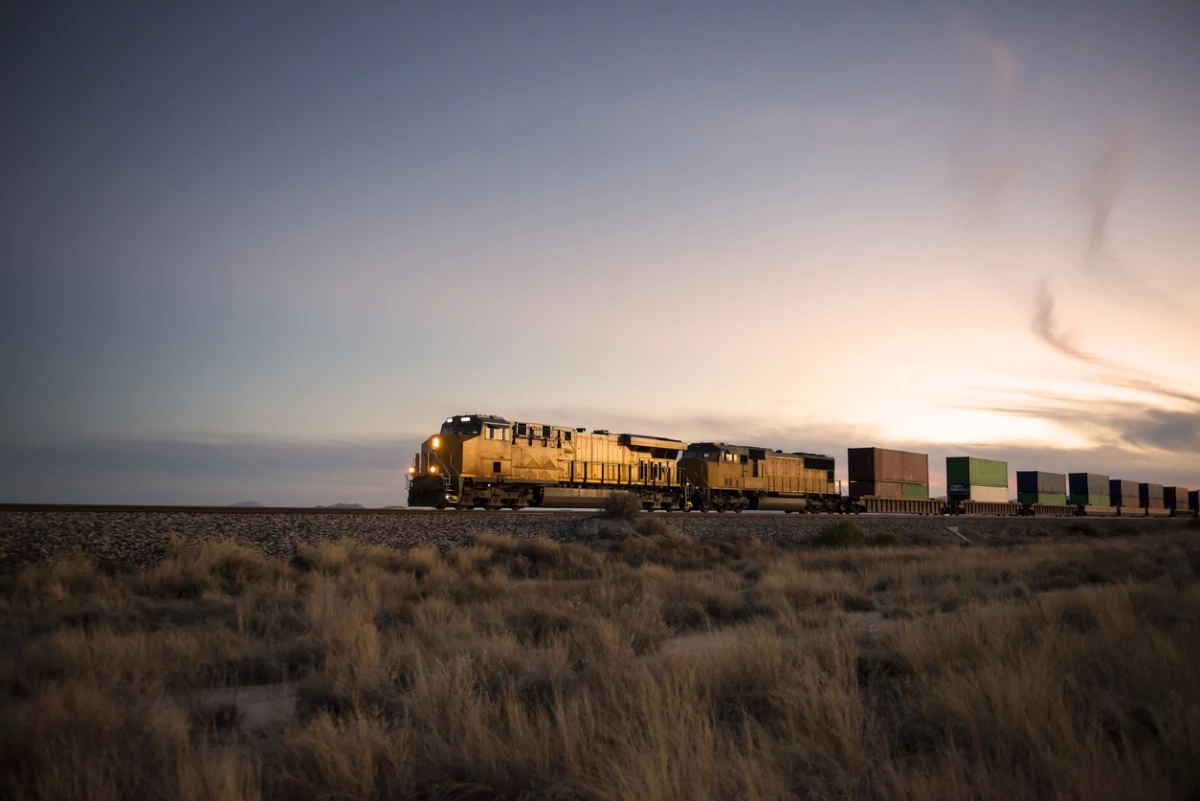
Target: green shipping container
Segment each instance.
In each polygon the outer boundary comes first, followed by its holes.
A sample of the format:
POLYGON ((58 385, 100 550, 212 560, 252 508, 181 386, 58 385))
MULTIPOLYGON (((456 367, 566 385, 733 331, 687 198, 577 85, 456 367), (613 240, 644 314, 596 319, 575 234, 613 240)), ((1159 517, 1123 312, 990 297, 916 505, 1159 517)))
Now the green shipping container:
POLYGON ((905 499, 918 499, 929 500, 929 486, 926 484, 911 484, 907 483, 902 485, 902 497, 905 499))
POLYGON ((1008 487, 1008 470, 1006 462, 972 457, 947 457, 947 485, 1008 487))
POLYGON ((1032 505, 1039 504, 1044 505, 1063 506, 1067 506, 1067 496, 1064 494, 1023 492, 1018 494, 1018 502, 1024 505, 1032 505))
POLYGON ((1108 494, 1078 494, 1071 495, 1069 501, 1071 505, 1108 507, 1112 505, 1111 498, 1108 494))

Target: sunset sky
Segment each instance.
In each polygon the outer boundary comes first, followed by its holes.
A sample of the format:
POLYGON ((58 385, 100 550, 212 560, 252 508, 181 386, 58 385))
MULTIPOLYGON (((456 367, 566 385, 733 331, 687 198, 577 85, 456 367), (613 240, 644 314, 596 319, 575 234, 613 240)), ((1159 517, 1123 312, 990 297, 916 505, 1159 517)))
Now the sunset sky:
POLYGON ((935 495, 944 490, 944 455, 1007 457, 1011 470, 1086 471, 1200 489, 1200 3, 1176 2, 849 3, 305 3, 14 3, 0 11, 0 271, 0 502, 401 504, 411 452, 449 413, 486 412, 517 419, 831 453, 844 476, 847 446, 894 445, 930 452, 935 495))

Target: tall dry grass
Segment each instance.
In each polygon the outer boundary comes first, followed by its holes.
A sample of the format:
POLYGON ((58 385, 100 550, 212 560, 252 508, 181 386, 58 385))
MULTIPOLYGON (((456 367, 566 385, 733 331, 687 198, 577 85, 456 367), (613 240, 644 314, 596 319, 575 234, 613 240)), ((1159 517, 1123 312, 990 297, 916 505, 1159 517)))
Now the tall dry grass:
POLYGON ((79 558, 0 579, 0 793, 10 798, 373 799, 1180 798, 1200 791, 1200 636, 1200 547, 1185 535, 1047 543, 1007 548, 784 549, 756 541, 697 543, 638 519, 591 546, 490 536, 443 556, 433 547, 402 552, 341 542, 308 549, 286 564, 225 541, 176 546, 161 564, 144 572, 100 571, 79 558), (262 720, 261 698, 287 702, 281 715, 262 720))

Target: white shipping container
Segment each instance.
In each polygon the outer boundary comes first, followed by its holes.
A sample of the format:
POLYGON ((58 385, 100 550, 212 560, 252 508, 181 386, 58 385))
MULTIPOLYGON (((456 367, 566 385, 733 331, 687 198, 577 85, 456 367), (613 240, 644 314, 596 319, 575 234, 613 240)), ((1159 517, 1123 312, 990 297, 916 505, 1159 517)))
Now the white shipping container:
POLYGON ((975 485, 971 485, 967 487, 967 496, 971 501, 984 502, 1004 503, 1009 501, 1009 491, 1007 487, 998 487, 975 485))

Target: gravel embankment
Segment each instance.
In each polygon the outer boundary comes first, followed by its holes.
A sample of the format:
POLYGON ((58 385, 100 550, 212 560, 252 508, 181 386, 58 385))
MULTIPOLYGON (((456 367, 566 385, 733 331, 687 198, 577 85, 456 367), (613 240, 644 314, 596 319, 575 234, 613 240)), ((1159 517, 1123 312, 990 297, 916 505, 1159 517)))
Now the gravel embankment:
MULTIPOLYGON (((210 538, 233 539, 256 547, 270 557, 291 557, 300 546, 349 537, 357 541, 403 549, 432 544, 443 550, 468 543, 484 532, 507 534, 523 539, 546 537, 563 542, 592 539, 603 520, 587 514, 507 513, 472 513, 330 514, 270 513, 256 514, 209 512, 0 511, 0 570, 14 570, 25 564, 46 562, 79 552, 98 562, 144 565, 156 562, 166 553, 173 537, 194 541, 210 538)), ((965 544, 949 527, 976 543, 1000 544, 1081 534, 1070 527, 1084 525, 1100 536, 1147 534, 1188 525, 1185 520, 1139 519, 938 518, 859 515, 853 519, 867 535, 892 531, 908 542, 965 544)), ((799 543, 811 538, 837 517, 771 514, 722 515, 693 513, 663 516, 673 527, 698 540, 749 535, 786 543, 799 543)))

